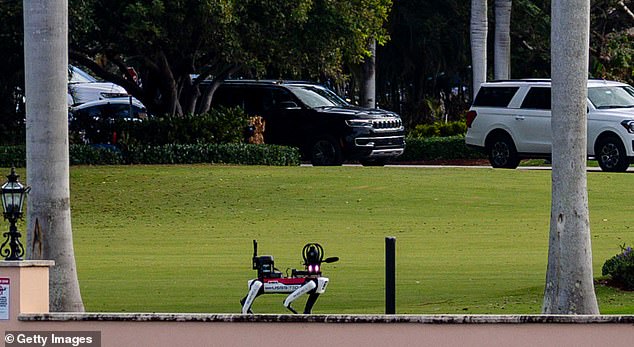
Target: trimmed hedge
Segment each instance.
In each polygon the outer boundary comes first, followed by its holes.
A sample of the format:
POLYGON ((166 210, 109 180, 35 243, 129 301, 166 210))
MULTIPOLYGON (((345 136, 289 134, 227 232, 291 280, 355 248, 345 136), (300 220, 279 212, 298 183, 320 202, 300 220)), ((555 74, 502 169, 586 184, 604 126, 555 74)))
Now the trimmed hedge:
MULTIPOLYGON (((300 153, 297 148, 281 146, 245 144, 191 144, 185 145, 174 144, 158 146, 129 146, 123 149, 112 146, 70 145, 69 156, 70 165, 110 165, 133 164, 178 164, 211 163, 257 165, 292 166, 300 164, 300 153)), ((24 146, 6 146, 0 148, 0 167, 24 167, 26 163, 26 152, 24 146)))
MULTIPOLYGON (((270 145, 238 144, 169 144, 171 145, 153 146, 142 145, 136 146, 129 146, 122 149, 112 146, 70 145, 70 165, 150 164, 176 164, 211 163, 288 166, 299 165, 301 156, 298 148, 270 145)), ((415 138, 406 138, 406 146, 404 154, 394 160, 394 162, 405 162, 435 160, 468 159, 486 159, 486 155, 482 152, 468 148, 464 142, 464 136, 455 136, 451 137, 415 138)), ((20 167, 25 167, 26 150, 24 146, 5 146, 0 148, 0 166, 7 167, 13 166, 20 167)))
POLYGON ((119 149, 114 146, 106 145, 98 145, 94 146, 88 145, 70 145, 69 152, 69 157, 70 165, 113 165, 122 164, 125 162, 123 154, 119 149))
POLYGON ((126 137, 121 140, 129 145, 159 145, 205 143, 242 143, 245 139, 245 131, 248 127, 248 115, 240 108, 231 108, 222 107, 212 109, 206 114, 150 118, 141 122, 119 122, 119 132, 126 132, 126 137))
POLYGON ((288 166, 300 164, 300 153, 297 148, 273 145, 237 144, 196 144, 182 145, 174 144, 159 146, 131 146, 123 151, 125 159, 127 164, 178 164, 213 163, 255 165, 265 165, 288 166))
POLYGON ((413 161, 438 160, 465 159, 486 159, 485 153, 470 148, 466 146, 464 136, 462 136, 420 138, 408 137, 406 140, 406 147, 404 153, 394 161, 398 162, 413 161))
POLYGON ((421 124, 417 125, 410 131, 409 136, 413 138, 432 137, 446 137, 462 135, 466 134, 467 128, 466 123, 463 119, 462 121, 442 122, 437 122, 430 124, 421 124))

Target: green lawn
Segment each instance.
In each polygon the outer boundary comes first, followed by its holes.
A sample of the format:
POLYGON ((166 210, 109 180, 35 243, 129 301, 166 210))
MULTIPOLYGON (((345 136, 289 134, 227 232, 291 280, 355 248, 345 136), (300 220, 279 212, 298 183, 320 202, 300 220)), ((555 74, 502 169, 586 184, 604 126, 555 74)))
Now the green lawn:
MULTIPOLYGON (((342 167, 196 166, 123 166, 71 167, 72 213, 76 256, 82 294, 88 311, 193 312, 238 313, 240 298, 246 294, 246 281, 256 274, 251 268, 252 240, 258 239, 260 254, 274 254, 277 268, 301 268, 301 249, 306 242, 320 242, 327 256, 340 256, 340 263, 324 264, 324 272, 331 280, 328 290, 318 301, 313 313, 382 313, 384 309, 384 237, 397 237, 397 313, 539 313, 545 276, 550 203, 550 171, 471 169, 445 169, 342 167)), ((630 226, 633 206, 626 192, 634 175, 593 172, 588 174, 595 276, 599 276, 603 261, 619 252, 619 245, 634 240, 634 231, 630 226)), ((601 313, 634 313, 634 294, 597 286, 601 313)), ((283 295, 268 295, 257 299, 253 310, 259 313, 286 312, 282 305, 283 295)))

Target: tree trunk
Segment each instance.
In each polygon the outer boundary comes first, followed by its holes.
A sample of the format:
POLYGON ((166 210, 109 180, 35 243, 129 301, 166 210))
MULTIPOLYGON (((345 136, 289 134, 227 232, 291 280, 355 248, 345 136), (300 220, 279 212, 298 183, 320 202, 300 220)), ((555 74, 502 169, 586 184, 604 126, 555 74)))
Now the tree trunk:
POLYGON ((213 98, 215 92, 223 81, 236 72, 240 69, 240 65, 229 65, 213 79, 212 83, 203 90, 198 102, 197 111, 198 114, 201 114, 209 112, 213 98))
POLYGON ((510 79, 511 63, 510 65, 511 53, 510 30, 512 0, 495 0, 495 32, 494 55, 494 78, 498 80, 510 79))
POLYGON ((162 79, 160 82, 160 90, 165 101, 163 103, 165 107, 165 111, 168 115, 173 116, 177 115, 182 117, 183 113, 179 101, 176 81, 169 62, 163 51, 156 52, 156 59, 158 72, 162 79))
POLYGON ((196 113, 196 104, 201 94, 199 88, 199 84, 194 84, 190 76, 188 75, 182 77, 182 85, 181 90, 179 93, 181 106, 185 115, 190 115, 196 113))
POLYGON ((473 84, 472 88, 473 92, 473 98, 477 95, 480 85, 486 81, 487 73, 487 37, 488 31, 487 8, 487 0, 471 0, 471 12, 470 35, 471 46, 472 66, 473 84))
POLYGON ((50 311, 71 311, 76 312, 84 310, 79 288, 74 255, 70 208, 68 133, 67 87, 68 51, 68 11, 67 0, 24 0, 24 45, 25 55, 27 180, 32 189, 28 200, 27 217, 27 259, 49 259, 55 261, 55 266, 51 268, 50 281, 50 311))
POLYGON ((373 39, 369 46, 369 49, 371 53, 371 57, 366 57, 362 65, 362 78, 363 80, 361 86, 361 107, 376 108, 376 41, 373 39))
POLYGON ((544 314, 598 314, 599 312, 594 290, 588 207, 586 168, 587 123, 586 119, 589 42, 589 0, 559 0, 552 3, 552 20, 551 47, 552 59, 551 67, 552 81, 552 133, 558 136, 553 136, 552 157, 552 198, 548 263, 543 308, 544 314))

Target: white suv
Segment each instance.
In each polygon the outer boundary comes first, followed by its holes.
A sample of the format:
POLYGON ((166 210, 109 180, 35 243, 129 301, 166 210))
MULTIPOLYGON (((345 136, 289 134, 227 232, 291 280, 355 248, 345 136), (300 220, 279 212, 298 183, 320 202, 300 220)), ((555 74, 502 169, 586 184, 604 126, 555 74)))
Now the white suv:
MULTIPOLYGON (((465 141, 468 146, 484 149, 487 153, 492 166, 498 168, 516 168, 521 158, 550 158, 552 145, 551 122, 551 80, 529 80, 514 80, 483 83, 467 115, 467 132, 465 141)), ((634 88, 624 83, 601 80, 588 80, 588 145, 587 152, 589 157, 597 160, 603 171, 626 171, 629 165, 634 159, 634 88)))

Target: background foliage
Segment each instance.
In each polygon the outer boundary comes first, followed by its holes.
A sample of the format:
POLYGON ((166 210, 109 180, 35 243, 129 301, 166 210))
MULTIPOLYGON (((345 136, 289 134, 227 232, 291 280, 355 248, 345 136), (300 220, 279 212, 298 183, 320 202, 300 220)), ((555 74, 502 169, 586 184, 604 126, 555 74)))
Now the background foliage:
MULTIPOLYGON (((228 76, 258 78, 308 79, 328 84, 353 101, 357 99, 352 76, 356 65, 366 57, 368 40, 376 39, 379 44, 377 62, 377 98, 380 107, 399 112, 409 130, 420 124, 462 119, 469 104, 470 76, 469 39, 469 2, 458 0, 391 1, 387 0, 311 0, 289 1, 253 0, 244 1, 222 0, 185 1, 167 0, 69 0, 71 61, 89 69, 99 77, 116 82, 140 99, 156 114, 176 114, 203 113, 215 84, 203 83, 206 78, 216 82, 228 76), (139 74, 141 83, 136 83, 126 71, 133 66, 139 74)), ((592 0, 590 70, 593 77, 614 79, 633 84, 634 78, 632 63, 634 40, 633 18, 622 6, 634 7, 633 0, 592 0)), ((0 47, 3 53, 3 62, 0 66, 0 144, 22 143, 24 122, 23 95, 22 0, 5 0, 0 7, 0 47)), ((548 77, 550 69, 550 0, 513 0, 512 25, 512 78, 548 77)), ((490 32, 494 26, 493 1, 490 1, 490 32)))

